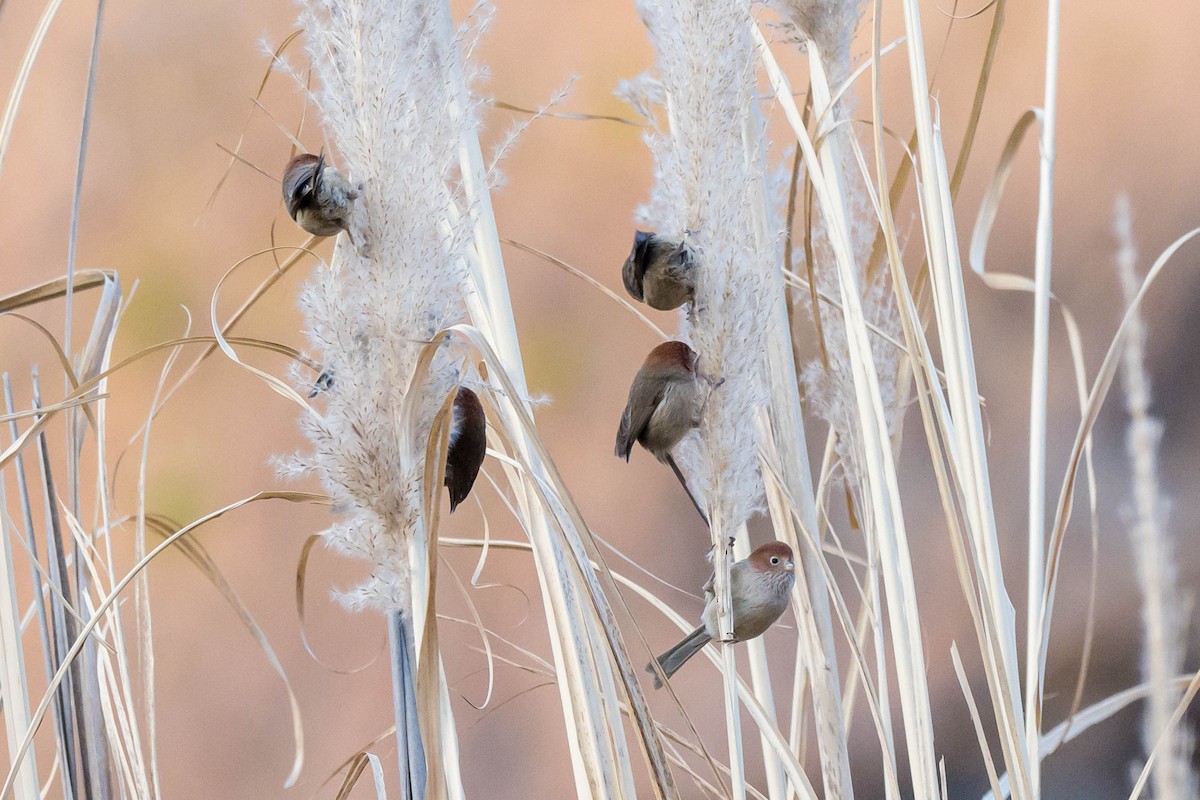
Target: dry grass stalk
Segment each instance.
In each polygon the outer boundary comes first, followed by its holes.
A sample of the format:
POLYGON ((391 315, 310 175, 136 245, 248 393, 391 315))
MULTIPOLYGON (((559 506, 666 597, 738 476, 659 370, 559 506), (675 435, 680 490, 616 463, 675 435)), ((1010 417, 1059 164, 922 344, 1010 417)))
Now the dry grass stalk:
MULTIPOLYGON (((1150 688, 1141 725, 1144 754, 1148 756, 1162 734, 1170 737, 1160 746, 1162 754, 1152 773, 1150 796, 1158 800, 1180 800, 1197 796, 1200 786, 1191 764, 1195 737, 1188 728, 1170 731, 1169 723, 1177 702, 1173 679, 1182 671, 1187 640, 1188 601, 1182 602, 1175 562, 1175 546, 1167 518, 1169 504, 1160 491, 1158 455, 1163 423, 1149 415, 1151 389, 1144 362, 1146 332, 1140 313, 1135 315, 1126 338, 1122 362, 1122 378, 1130 420, 1125 446, 1133 466, 1133 511, 1128 530, 1142 599, 1143 640, 1140 672, 1150 688)), ((1117 201, 1113 226, 1117 242, 1116 265, 1126 303, 1131 305, 1139 287, 1136 269, 1137 254, 1132 233, 1132 214, 1128 197, 1122 194, 1117 201)))
POLYGON ((1046 449, 1049 347, 1049 303, 1051 291, 1054 180, 1055 170, 1060 0, 1047 0, 1048 20, 1042 124, 1039 145, 1039 191, 1034 266, 1034 338, 1030 400, 1028 511, 1027 627, 1025 684, 1026 742, 1030 789, 1035 797, 1040 793, 1040 760, 1038 754, 1044 690, 1044 662, 1040 662, 1040 642, 1047 623, 1044 610, 1046 559, 1045 537, 1046 521, 1046 449))

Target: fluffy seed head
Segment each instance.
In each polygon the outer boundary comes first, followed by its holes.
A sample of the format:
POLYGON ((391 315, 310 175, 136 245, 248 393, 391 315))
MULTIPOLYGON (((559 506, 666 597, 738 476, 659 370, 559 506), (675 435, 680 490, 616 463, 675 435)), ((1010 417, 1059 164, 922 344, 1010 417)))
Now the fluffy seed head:
POLYGON ((713 382, 724 381, 706 400, 697 457, 681 446, 677 460, 688 474, 690 484, 708 494, 713 525, 731 531, 760 506, 762 494, 755 417, 767 399, 765 319, 773 299, 764 277, 774 268, 780 232, 756 216, 754 198, 762 196, 766 140, 755 93, 756 64, 749 4, 738 0, 670 0, 638 5, 657 51, 656 82, 652 84, 669 102, 669 128, 646 137, 656 164, 655 184, 649 204, 639 212, 638 222, 666 237, 687 241, 696 263, 693 311, 681 324, 681 337, 697 351, 701 372, 713 382))
POLYGON ((443 346, 420 381, 412 380, 421 349, 441 328, 462 321, 471 212, 458 183, 458 149, 478 110, 461 79, 460 42, 443 31, 444 4, 422 0, 358 0, 351 11, 339 0, 305 0, 300 21, 320 88, 314 95, 326 129, 349 176, 362 188, 355 210, 356 233, 370 247, 356 248, 340 236, 331 268, 318 268, 301 296, 310 338, 323 363, 336 365, 336 390, 327 394, 324 414, 307 416, 301 423, 314 448, 303 464, 320 477, 341 516, 325 535, 330 544, 373 565, 370 579, 343 595, 351 607, 402 608, 408 606, 407 542, 423 533, 421 490, 424 472, 423 451, 437 408, 460 381, 458 363, 443 346), (413 432, 397 430, 401 419, 415 419, 413 432), (444 225, 452 206, 460 210, 459 221, 444 225))

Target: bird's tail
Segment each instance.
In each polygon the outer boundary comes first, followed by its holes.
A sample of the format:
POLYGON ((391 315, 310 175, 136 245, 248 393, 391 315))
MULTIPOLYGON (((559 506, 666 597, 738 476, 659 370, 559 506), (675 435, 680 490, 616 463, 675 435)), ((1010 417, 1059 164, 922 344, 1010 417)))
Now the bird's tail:
MULTIPOLYGON (((681 641, 661 655, 656 660, 666 678, 670 678, 687 661, 704 647, 712 639, 702 624, 681 641)), ((654 685, 656 689, 663 687, 662 679, 654 668, 653 663, 647 666, 647 671, 654 674, 654 685)))
POLYGON ((670 466, 695 508, 701 517, 705 525, 710 527, 710 522, 704 510, 693 493, 688 485, 686 478, 669 452, 664 454, 663 461, 670 466))

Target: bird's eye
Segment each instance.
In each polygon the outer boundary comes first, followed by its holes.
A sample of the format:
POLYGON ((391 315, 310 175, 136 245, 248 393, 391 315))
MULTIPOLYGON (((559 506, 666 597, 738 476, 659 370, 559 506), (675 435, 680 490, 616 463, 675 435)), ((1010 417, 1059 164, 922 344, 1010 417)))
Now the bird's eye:
POLYGON ((780 561, 778 557, 771 557, 770 562, 773 565, 777 565, 781 562, 780 561))

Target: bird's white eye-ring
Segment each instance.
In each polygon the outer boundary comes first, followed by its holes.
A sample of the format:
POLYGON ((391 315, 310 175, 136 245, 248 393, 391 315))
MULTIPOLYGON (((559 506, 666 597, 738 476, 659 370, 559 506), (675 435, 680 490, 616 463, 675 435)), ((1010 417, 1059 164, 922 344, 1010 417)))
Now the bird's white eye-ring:
POLYGON ((770 562, 773 565, 777 565, 781 562, 780 561, 778 557, 771 557, 770 562))

